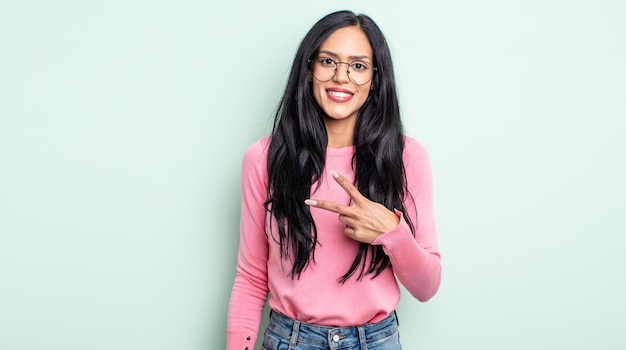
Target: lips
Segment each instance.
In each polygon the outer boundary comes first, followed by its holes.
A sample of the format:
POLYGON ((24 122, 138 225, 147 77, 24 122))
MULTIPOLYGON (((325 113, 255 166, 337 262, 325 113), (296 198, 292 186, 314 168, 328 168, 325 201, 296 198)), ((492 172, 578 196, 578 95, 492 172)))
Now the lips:
POLYGON ((345 89, 337 88, 327 88, 326 91, 328 98, 333 101, 339 103, 344 103, 350 100, 351 100, 354 95, 355 94, 350 91, 345 89))

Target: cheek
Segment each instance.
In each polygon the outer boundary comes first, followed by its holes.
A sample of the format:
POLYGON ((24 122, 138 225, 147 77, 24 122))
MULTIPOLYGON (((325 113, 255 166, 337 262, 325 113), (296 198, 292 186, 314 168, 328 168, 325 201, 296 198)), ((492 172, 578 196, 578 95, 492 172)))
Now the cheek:
POLYGON ((315 80, 312 85, 312 92, 314 96, 315 101, 319 104, 321 105, 323 92, 324 93, 325 93, 325 89, 322 88, 319 83, 316 84, 315 80))
POLYGON ((359 87, 358 92, 359 98, 359 102, 361 106, 363 105, 369 96, 369 95, 371 91, 371 87, 370 86, 364 87, 366 86, 361 86, 363 87, 359 87))

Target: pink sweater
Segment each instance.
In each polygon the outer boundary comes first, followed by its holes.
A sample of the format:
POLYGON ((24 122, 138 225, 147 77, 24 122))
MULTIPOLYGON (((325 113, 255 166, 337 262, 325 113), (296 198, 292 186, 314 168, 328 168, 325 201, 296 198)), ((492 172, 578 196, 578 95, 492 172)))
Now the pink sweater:
MULTIPOLYGON (((292 264, 288 261, 281 261, 278 244, 269 235, 269 217, 263 206, 267 191, 267 150, 270 137, 265 137, 250 146, 244 155, 241 179, 241 224, 237 271, 229 304, 227 328, 227 350, 253 349, 259 329, 263 309, 269 293, 269 305, 273 310, 303 322, 333 326, 358 325, 382 320, 396 308, 400 298, 400 291, 396 277, 409 292, 420 301, 427 301, 437 292, 440 283, 441 267, 433 212, 432 177, 429 159, 425 149, 418 141, 405 136, 404 159, 409 190, 412 196, 405 200, 406 213, 398 213, 401 222, 395 229, 378 237, 372 244, 381 245, 391 261, 391 266, 373 280, 369 274, 358 282, 355 275, 342 285, 337 280, 348 270, 356 255, 358 243, 344 235, 345 226, 339 222, 335 213, 312 207, 310 209, 317 226, 319 244, 315 251, 315 260, 302 273, 300 279, 291 279, 288 275, 292 264), (417 228, 414 237, 404 219, 407 214, 417 228)), ((331 176, 327 170, 335 170, 351 181, 355 179, 351 164, 354 147, 327 149, 326 165, 319 189, 313 186, 311 198, 329 200, 344 204, 350 203, 348 195, 331 176)))

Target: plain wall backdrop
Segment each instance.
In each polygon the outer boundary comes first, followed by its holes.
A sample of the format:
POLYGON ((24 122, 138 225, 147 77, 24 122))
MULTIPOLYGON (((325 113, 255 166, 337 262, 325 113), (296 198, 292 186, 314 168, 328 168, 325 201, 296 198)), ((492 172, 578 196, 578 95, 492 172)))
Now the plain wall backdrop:
POLYGON ((398 310, 405 349, 626 349, 624 321, 626 314, 626 161, 626 4, 621 0, 433 1, 166 1, 0 0, 0 350, 131 350, 195 350, 224 348, 227 304, 235 270, 239 219, 239 171, 244 149, 268 132, 298 43, 313 23, 328 12, 346 8, 371 15, 386 34, 393 54, 406 133, 422 141, 430 152, 435 184, 435 209, 443 260, 443 282, 439 293, 428 303, 420 303, 405 293, 398 310))

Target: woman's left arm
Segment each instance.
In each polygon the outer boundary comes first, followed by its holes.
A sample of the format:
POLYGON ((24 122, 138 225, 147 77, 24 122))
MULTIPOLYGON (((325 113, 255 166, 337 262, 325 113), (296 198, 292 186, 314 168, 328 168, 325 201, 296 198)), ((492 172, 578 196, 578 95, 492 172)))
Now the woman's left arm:
POLYGON ((433 208, 433 186, 432 173, 428 154, 424 146, 416 140, 406 137, 405 142, 404 161, 409 193, 404 201, 405 213, 395 212, 400 216, 400 221, 396 228, 377 237, 371 244, 382 245, 383 249, 390 259, 395 274, 406 289, 416 298, 421 301, 426 301, 433 297, 439 289, 441 278, 441 261, 433 208), (414 228, 414 232, 411 231, 406 220, 407 215, 412 221, 414 228))

